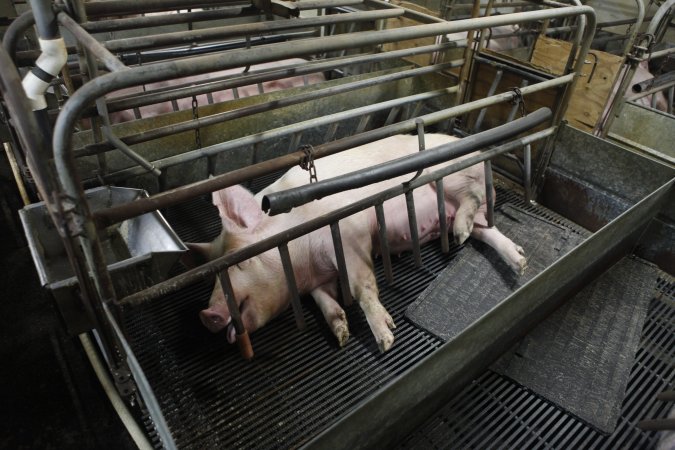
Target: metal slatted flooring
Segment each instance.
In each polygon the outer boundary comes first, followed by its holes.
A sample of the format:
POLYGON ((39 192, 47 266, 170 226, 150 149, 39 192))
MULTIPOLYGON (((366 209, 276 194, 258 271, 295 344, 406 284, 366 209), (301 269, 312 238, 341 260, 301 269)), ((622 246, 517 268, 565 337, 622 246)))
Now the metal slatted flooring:
MULTIPOLYGON (((387 287, 379 262, 377 272, 382 302, 397 323, 394 347, 385 355, 380 354, 363 315, 356 304, 346 309, 352 334, 345 348, 339 349, 320 313, 311 300, 302 302, 307 329, 297 330, 291 309, 251 336, 256 357, 250 362, 242 360, 235 347, 227 343, 224 334, 211 335, 200 323, 197 313, 207 305, 212 286, 202 283, 124 312, 122 320, 126 334, 164 413, 178 448, 296 448, 442 344, 439 340, 409 323, 403 317, 407 307, 462 248, 453 245, 449 254, 442 254, 437 243, 430 243, 422 248, 423 267, 415 268, 409 253, 393 259, 395 283, 387 287)), ((558 424, 564 413, 545 409, 543 399, 528 400, 519 409, 519 415, 480 405, 504 401, 488 390, 488 386, 497 388, 499 394, 515 400, 527 398, 526 394, 491 372, 474 383, 461 398, 466 398, 465 412, 449 434, 475 440, 463 441, 480 448, 491 442, 486 436, 472 436, 471 427, 478 419, 500 423, 500 429, 493 432, 513 434, 518 426, 532 432, 532 426, 541 426, 560 441, 552 446, 569 445, 568 437, 583 432, 579 423, 558 424), (516 423, 507 426, 504 417, 516 419, 516 423), (499 414, 500 420, 488 419, 499 414), (521 415, 533 423, 525 423, 521 415)), ((204 198, 165 211, 165 217, 185 242, 204 242, 212 240, 221 231, 217 210, 204 198)), ((525 205, 516 193, 498 190, 498 203, 509 201, 560 223, 570 225, 557 215, 537 206, 525 205)), ((515 447, 539 446, 540 441, 536 434, 512 441, 515 447)), ((406 446, 418 446, 430 436, 421 430, 406 441, 406 446)), ((429 424, 436 434, 447 436, 442 427, 429 424)), ((435 445, 446 447, 442 436, 435 445)), ((258 186, 263 186, 273 179, 266 179, 258 186)))
POLYGON ((504 377, 489 370, 469 386, 450 403, 409 436, 399 449, 494 448, 535 448, 614 449, 618 448, 645 449, 655 448, 658 438, 657 432, 639 430, 635 424, 643 419, 665 417, 673 404, 656 400, 656 395, 665 390, 672 390, 674 386, 675 364, 675 283, 659 278, 657 292, 651 302, 640 345, 622 406, 622 415, 613 434, 607 435, 600 433, 552 403, 504 377))

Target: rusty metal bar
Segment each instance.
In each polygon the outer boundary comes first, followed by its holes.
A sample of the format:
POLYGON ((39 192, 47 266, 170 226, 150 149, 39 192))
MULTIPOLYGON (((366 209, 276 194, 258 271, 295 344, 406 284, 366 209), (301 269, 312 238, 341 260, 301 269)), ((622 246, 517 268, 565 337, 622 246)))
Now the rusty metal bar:
POLYGON ((290 298, 294 316, 298 329, 303 330, 306 328, 303 312, 292 264, 287 244, 284 243, 278 247, 279 253, 290 293, 290 298))
POLYGON ((352 297, 351 295, 349 279, 340 230, 338 221, 334 221, 330 226, 331 234, 335 253, 339 279, 343 303, 346 307, 352 304, 352 297))
POLYGON ((387 229, 383 206, 382 202, 375 205, 376 216, 378 225, 378 234, 380 246, 380 251, 386 280, 389 284, 393 284, 393 273, 389 245, 387 237, 387 229))
POLYGON ((67 29, 75 38, 82 45, 104 64, 105 67, 112 72, 114 72, 128 69, 129 68, 125 65, 102 44, 94 38, 86 31, 74 20, 64 12, 60 12, 57 16, 58 22, 67 29))
POLYGON ((297 238, 334 223, 344 218, 400 195, 461 170, 528 144, 548 137, 554 134, 556 128, 550 127, 543 130, 469 157, 433 172, 422 175, 407 185, 400 185, 363 199, 327 214, 305 222, 295 227, 264 239, 244 248, 215 259, 199 267, 119 300, 119 305, 137 305, 162 296, 212 276, 225 268, 236 264, 297 238))

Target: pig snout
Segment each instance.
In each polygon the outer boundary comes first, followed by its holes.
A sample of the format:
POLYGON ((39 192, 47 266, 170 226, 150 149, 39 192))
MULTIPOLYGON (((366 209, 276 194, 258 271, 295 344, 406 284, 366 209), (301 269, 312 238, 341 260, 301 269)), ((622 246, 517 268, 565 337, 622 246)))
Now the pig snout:
POLYGON ((219 332, 227 327, 227 338, 229 343, 234 343, 236 339, 234 326, 233 326, 231 317, 229 313, 226 309, 213 306, 201 311, 199 315, 202 323, 210 332, 215 333, 219 332))

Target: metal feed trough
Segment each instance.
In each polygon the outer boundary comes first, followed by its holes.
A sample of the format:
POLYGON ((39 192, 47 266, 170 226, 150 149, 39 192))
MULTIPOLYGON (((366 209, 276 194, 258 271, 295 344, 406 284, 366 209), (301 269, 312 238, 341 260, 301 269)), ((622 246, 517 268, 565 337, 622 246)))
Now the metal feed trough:
MULTIPOLYGON (((32 66, 36 52, 15 50, 20 37, 35 22, 42 37, 58 35, 57 22, 72 48, 85 56, 69 58, 46 109, 32 111, 15 70, 2 70, 2 89, 13 124, 15 141, 52 218, 63 227, 63 245, 81 286, 77 299, 124 397, 146 424, 148 440, 156 448, 281 448, 305 445, 315 448, 381 447, 400 441, 572 295, 630 251, 649 223, 656 239, 640 241, 647 256, 670 231, 670 218, 651 221, 672 193, 672 168, 630 155, 617 155, 615 146, 569 127, 563 122, 575 87, 587 77, 586 56, 594 36, 595 16, 593 8, 551 1, 519 2, 535 10, 480 17, 479 1, 474 3, 469 19, 445 22, 434 15, 375 0, 303 0, 296 2, 239 2, 212 0, 159 0, 135 2, 111 0, 101 3, 69 1, 54 13, 47 1, 32 2, 33 10, 17 20, 7 32, 0 55, 1 67, 32 66), (595 232, 446 344, 400 317, 408 306, 461 250, 442 235, 440 245, 418 245, 412 191, 480 161, 485 163, 488 192, 492 192, 492 170, 498 173, 499 196, 508 195, 526 209, 546 205, 545 220, 580 224, 595 232), (382 171, 348 174, 338 180, 321 180, 297 191, 266 198, 271 211, 283 211, 316 198, 403 173, 410 173, 457 156, 480 151, 440 172, 424 175, 189 270, 176 263, 168 280, 121 286, 106 258, 106 231, 160 210, 184 242, 212 241, 221 229, 218 214, 204 197, 217 190, 241 183, 258 190, 293 166, 400 133, 417 133, 421 152, 402 166, 387 165, 382 171), (384 231, 383 201, 405 195, 413 243, 412 258, 390 258, 386 251, 378 262, 378 280, 384 305, 397 316, 396 345, 383 356, 372 350, 367 323, 350 302, 346 266, 342 253, 340 220, 372 207, 384 231), (231 295, 229 307, 246 362, 220 335, 209 336, 196 317, 207 303, 214 276, 230 291, 227 268, 274 248, 281 253, 294 308, 248 338, 231 295), (325 336, 325 328, 294 290, 292 263, 287 257, 287 242, 322 227, 331 228, 344 304, 353 334, 345 349, 337 349, 325 336), (558 76, 528 61, 484 50, 487 28, 530 22, 532 29, 560 18, 567 20, 569 53, 558 76), (102 185, 141 187, 152 195, 98 208, 83 189, 102 185), (451 132, 464 138, 447 146, 425 149, 424 134, 433 131, 451 132), (108 17, 206 7, 213 9, 114 19, 108 17), (447 40, 447 34, 468 32, 465 46, 447 40), (280 92, 273 86, 292 77, 297 83, 280 92), (118 121, 122 112, 131 112, 135 120, 118 121), (169 108, 162 114, 148 113, 148 107, 169 108)), ((488 199, 491 223, 498 199, 488 199)))
MULTIPOLYGON (((154 211, 118 223, 107 228, 101 238, 105 260, 117 292, 123 292, 142 288, 167 279, 170 268, 175 264, 182 253, 187 249, 158 211, 154 211)), ((73 325, 78 315, 72 313, 72 308, 77 308, 78 303, 77 298, 78 281, 69 262, 63 243, 43 201, 24 207, 19 213, 41 284, 53 294, 72 332, 82 331, 85 324, 73 325)), ((85 191, 85 196, 93 211, 131 202, 142 197, 147 197, 147 192, 137 189, 104 186, 85 191)))

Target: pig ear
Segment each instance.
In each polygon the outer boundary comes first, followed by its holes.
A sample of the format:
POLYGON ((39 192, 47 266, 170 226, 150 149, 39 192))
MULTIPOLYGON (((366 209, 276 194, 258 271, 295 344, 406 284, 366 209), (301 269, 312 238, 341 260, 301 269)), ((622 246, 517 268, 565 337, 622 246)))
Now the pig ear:
POLYGON ((243 187, 237 185, 212 193, 213 204, 218 207, 220 216, 222 220, 224 229, 230 231, 243 230, 251 231, 256 228, 262 219, 263 215, 260 205, 257 204, 252 193, 243 187))
POLYGON ((181 255, 180 260, 188 269, 196 267, 207 262, 211 259, 211 251, 212 243, 185 243, 188 250, 181 255))

